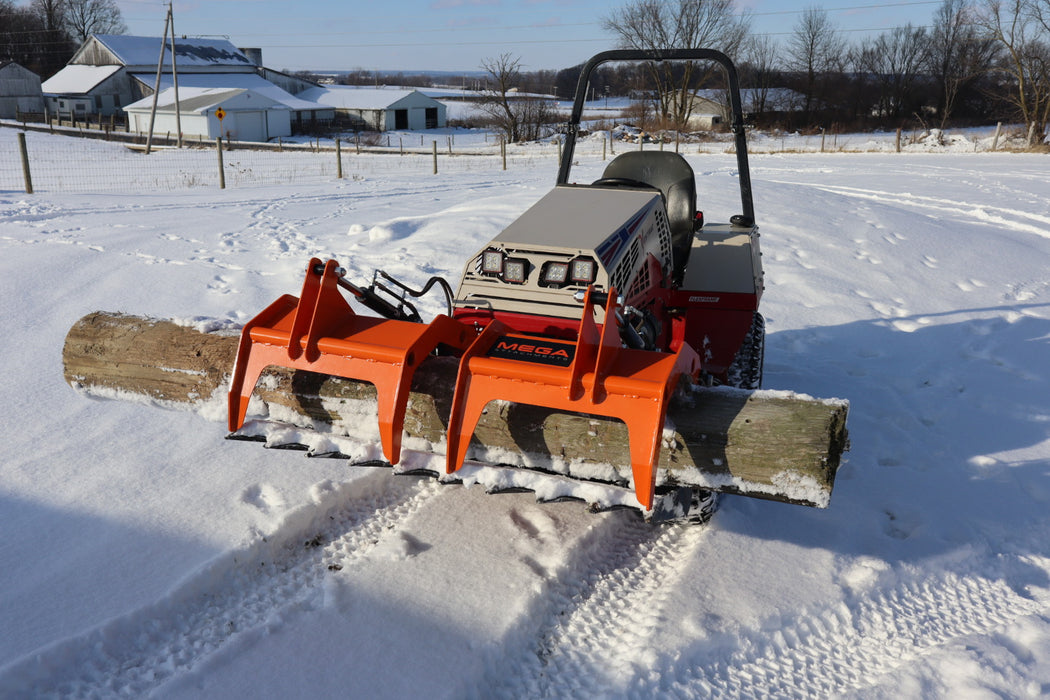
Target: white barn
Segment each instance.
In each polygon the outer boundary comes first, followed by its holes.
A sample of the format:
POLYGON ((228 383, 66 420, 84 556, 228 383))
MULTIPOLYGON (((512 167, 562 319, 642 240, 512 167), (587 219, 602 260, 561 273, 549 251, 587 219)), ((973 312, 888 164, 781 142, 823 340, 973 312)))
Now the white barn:
POLYGON ((405 130, 420 130, 442 128, 447 125, 447 107, 443 103, 415 90, 406 89, 362 88, 347 86, 326 86, 311 88, 299 94, 301 98, 332 107, 336 114, 349 118, 361 128, 376 131, 405 130))
MULTIPOLYGON (((262 142, 291 135, 291 109, 259 92, 242 88, 184 88, 179 86, 179 114, 175 110, 174 88, 165 90, 158 95, 153 130, 155 134, 177 133, 179 124, 184 135, 212 139, 220 136, 227 140, 262 142)), ((154 98, 148 97, 125 107, 132 132, 148 133, 154 98)))
POLYGON ((12 61, 0 61, 0 118, 14 119, 19 113, 32 112, 40 113, 44 111, 44 104, 42 94, 40 77, 30 70, 12 61))
MULTIPOLYGON (((255 103, 269 102, 275 114, 264 119, 262 128, 237 127, 241 133, 274 137, 286 135, 285 122, 301 128, 332 121, 335 109, 299 97, 290 91, 314 87, 314 83, 268 70, 261 66, 261 52, 254 49, 241 50, 225 39, 179 38, 174 43, 180 102, 188 96, 197 101, 208 90, 238 90, 254 95, 255 103), (280 78, 280 87, 265 76, 280 78)), ((72 113, 79 118, 113 114, 134 105, 137 113, 143 100, 153 96, 162 38, 119 35, 92 35, 65 67, 42 85, 50 112, 72 113)), ((159 87, 163 94, 175 85, 171 67, 172 43, 168 39, 159 87)), ((218 136, 219 128, 191 130, 206 125, 191 116, 183 125, 184 135, 218 136)), ((194 114, 201 107, 196 101, 191 108, 182 108, 194 114)), ((174 99, 168 97, 174 121, 174 99)), ((244 124, 255 118, 244 116, 244 124)))

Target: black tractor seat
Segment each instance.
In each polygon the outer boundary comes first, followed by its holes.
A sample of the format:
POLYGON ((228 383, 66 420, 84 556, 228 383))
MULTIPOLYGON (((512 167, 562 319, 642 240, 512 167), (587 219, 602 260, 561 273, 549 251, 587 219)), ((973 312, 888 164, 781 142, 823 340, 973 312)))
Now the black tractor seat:
POLYGON ((674 275, 679 280, 684 271, 692 244, 693 235, 697 227, 696 189, 694 172, 684 157, 677 153, 660 151, 633 151, 618 155, 605 169, 601 178, 591 184, 598 186, 649 187, 659 190, 663 194, 671 235, 674 275))

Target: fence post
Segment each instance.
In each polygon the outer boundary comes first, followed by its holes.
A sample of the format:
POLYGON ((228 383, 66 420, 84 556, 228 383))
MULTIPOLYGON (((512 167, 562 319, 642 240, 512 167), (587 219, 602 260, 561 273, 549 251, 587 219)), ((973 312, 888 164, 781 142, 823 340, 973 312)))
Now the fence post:
POLYGON ((607 158, 607 149, 608 139, 602 139, 602 161, 605 161, 607 158))
POLYGON ((335 141, 335 146, 337 161, 337 179, 343 179, 343 174, 341 156, 341 140, 337 138, 335 141))
POLYGON ((33 194, 33 190, 30 167, 27 150, 25 132, 19 132, 17 136, 21 158, 26 194, 33 194))
POLYGON ((222 137, 216 137, 216 148, 218 160, 219 183, 220 189, 225 189, 225 181, 223 159, 222 137))
POLYGON ((436 139, 432 143, 433 170, 433 174, 437 175, 438 171, 437 145, 436 139))
POLYGON ((502 168, 505 172, 507 169, 507 157, 506 140, 501 135, 500 142, 500 148, 502 163, 502 168))
POLYGON ((901 152, 901 147, 902 129, 898 128, 896 132, 896 140, 895 144, 896 152, 899 153, 901 152))
POLYGON ((821 143, 820 152, 823 153, 825 152, 825 148, 826 130, 824 127, 821 127, 821 143))
POLYGON ((1037 125, 1035 121, 1032 121, 1029 128, 1027 139, 1027 146, 1030 148, 1034 146, 1035 134, 1037 125))
POLYGON ((995 133, 991 150, 996 152, 1002 129, 1002 122, 998 122, 995 133))

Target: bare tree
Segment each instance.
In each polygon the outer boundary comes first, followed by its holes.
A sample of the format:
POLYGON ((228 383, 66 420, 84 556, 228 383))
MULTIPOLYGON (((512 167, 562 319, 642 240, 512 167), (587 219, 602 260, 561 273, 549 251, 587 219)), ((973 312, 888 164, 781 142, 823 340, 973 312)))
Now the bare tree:
POLYGON ((744 108, 756 115, 764 115, 770 106, 769 102, 771 91, 776 85, 779 74, 777 68, 778 54, 776 42, 768 35, 750 37, 745 43, 743 48, 742 83, 752 88, 752 98, 744 108))
POLYGON ((929 40, 925 28, 914 28, 910 23, 883 33, 874 39, 863 43, 860 52, 860 67, 871 77, 878 89, 878 99, 877 110, 880 116, 895 119, 914 110, 922 99, 915 95, 916 84, 929 55, 929 40))
POLYGON ((953 113, 960 96, 993 64, 999 49, 996 43, 989 38, 981 36, 975 23, 976 18, 973 6, 966 0, 944 0, 935 13, 929 46, 929 72, 937 84, 937 110, 942 128, 946 125, 953 113))
POLYGON ((788 67, 802 75, 804 85, 805 103, 804 107, 805 117, 809 119, 815 104, 824 99, 823 78, 831 73, 840 71, 846 55, 846 46, 838 31, 829 18, 825 10, 819 7, 810 7, 805 10, 794 28, 787 45, 788 67))
POLYGON ((63 26, 62 2, 58 0, 34 0, 30 5, 18 6, 9 0, 0 0, 0 61, 13 60, 46 78, 58 71, 74 52, 75 47, 63 26))
POLYGON ((519 89, 522 79, 519 59, 505 52, 496 58, 483 60, 481 67, 487 73, 486 87, 482 92, 481 109, 492 118, 497 127, 502 131, 509 142, 539 139, 546 126, 558 119, 550 99, 521 93, 519 89))
POLYGON ((1003 50, 1002 70, 1010 76, 1015 88, 1009 101, 1019 117, 1027 124, 1035 125, 1032 142, 1041 142, 1045 137, 1046 124, 1050 116, 1050 35, 1040 16, 1040 7, 1035 0, 985 0, 981 24, 988 37, 998 43, 1003 50))
POLYGON ((66 0, 32 0, 30 8, 41 24, 40 53, 48 74, 59 71, 76 50, 76 46, 72 37, 67 29, 66 14, 66 0))
POLYGON ((82 43, 88 39, 92 34, 122 34, 126 32, 127 28, 123 21, 120 9, 114 0, 64 0, 66 26, 75 39, 82 43))
MULTIPOLYGON (((617 36, 622 48, 653 50, 693 48, 707 48, 719 50, 731 56, 737 55, 748 33, 750 23, 748 17, 736 14, 735 0, 635 0, 602 20, 603 28, 617 36)), ((664 62, 649 64, 649 73, 657 88, 657 101, 661 117, 672 122, 677 129, 684 126, 690 115, 694 98, 711 68, 688 63, 675 65, 664 62)))

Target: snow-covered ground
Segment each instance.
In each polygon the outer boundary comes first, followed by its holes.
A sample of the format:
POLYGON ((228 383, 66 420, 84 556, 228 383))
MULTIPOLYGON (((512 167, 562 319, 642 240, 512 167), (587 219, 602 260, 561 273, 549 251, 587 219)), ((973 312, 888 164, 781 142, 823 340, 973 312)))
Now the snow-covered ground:
MULTIPOLYGON (((5 333, 0 419, 6 439, 0 473, 0 697, 316 697, 1038 697, 1050 694, 1050 191, 1046 155, 971 153, 793 153, 753 156, 751 166, 767 276, 766 387, 851 399, 851 450, 826 511, 728 496, 708 527, 648 527, 624 511, 591 516, 574 503, 538 505, 530 494, 498 495, 225 440, 220 405, 185 412, 78 395, 61 378, 64 333, 83 314, 98 309, 184 319, 203 316, 242 323, 281 293, 297 291, 303 264, 312 255, 337 257, 360 280, 378 266, 415 284, 436 273, 455 280, 464 259, 541 196, 555 181, 556 153, 540 147, 506 171, 472 159, 443 174, 389 164, 397 156, 362 156, 352 177, 272 184, 72 194, 0 183, 0 317, 5 333)), ((732 155, 690 153, 707 220, 725 220, 739 203, 732 155)), ((101 183, 143 163, 115 145, 94 144, 94 167, 101 183)), ((573 171, 580 181, 596 178, 603 165, 592 148, 573 171)), ((14 130, 0 128, 0 152, 13 149, 14 130)), ((59 137, 29 134, 31 152, 59 137)), ((424 466, 434 457, 409 453, 406 459, 424 466)))

